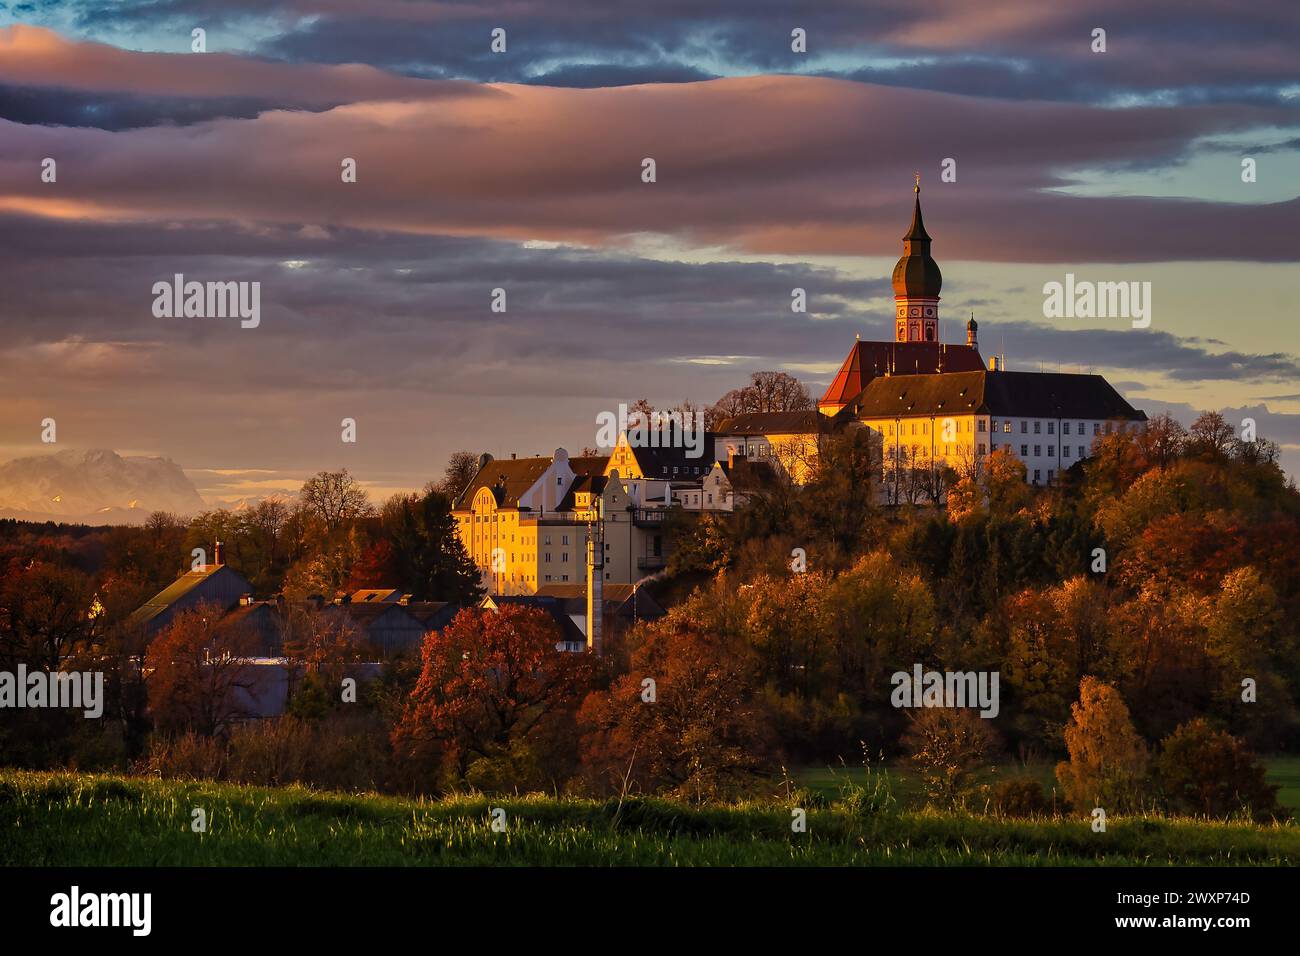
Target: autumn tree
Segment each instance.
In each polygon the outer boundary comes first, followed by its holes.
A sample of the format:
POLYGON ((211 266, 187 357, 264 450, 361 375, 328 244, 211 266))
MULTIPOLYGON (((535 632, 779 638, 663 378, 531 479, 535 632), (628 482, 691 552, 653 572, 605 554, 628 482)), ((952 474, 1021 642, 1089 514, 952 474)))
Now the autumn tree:
POLYGON ((1109 812, 1135 809, 1141 801, 1148 759, 1146 746, 1133 727, 1128 710, 1116 689, 1091 677, 1084 677, 1080 683, 1080 699, 1071 706, 1071 719, 1064 729, 1064 740, 1071 759, 1057 764, 1056 775, 1069 802, 1078 810, 1087 812, 1099 806, 1109 812))
POLYGON ((1137 445, 1147 463, 1152 467, 1161 468, 1167 467, 1180 457, 1187 443, 1187 431, 1170 413, 1166 412, 1148 420, 1145 428, 1137 436, 1137 445))
POLYGON ((564 763, 551 749, 572 735, 571 715, 591 683, 596 665, 594 657, 556 650, 562 634, 552 618, 540 609, 508 604, 495 611, 464 609, 448 626, 425 636, 420 676, 392 736, 395 750, 423 776, 424 785, 473 779, 505 781, 515 770, 525 771, 516 780, 525 785, 546 786, 547 769, 564 763), (569 720, 567 733, 556 733, 569 720))
POLYGON ((19 661, 48 670, 57 670, 62 658, 90 645, 95 637, 97 619, 91 614, 95 599, 93 585, 86 575, 71 569, 39 561, 23 567, 11 565, 0 582, 0 661, 15 663, 19 661))
POLYGON ((481 575, 464 546, 457 529, 456 520, 451 511, 452 500, 444 490, 432 489, 420 494, 397 494, 388 500, 381 512, 381 529, 391 548, 391 566, 397 577, 390 583, 413 595, 418 600, 440 600, 468 606, 482 597, 481 575))
POLYGON ((1235 436, 1234 429, 1218 411, 1207 411, 1199 415, 1188 431, 1188 442, 1191 453, 1219 458, 1225 458, 1233 444, 1235 436))
POLYGON ((289 666, 289 703, 291 711, 300 716, 320 717, 342 704, 341 681, 350 673, 350 666, 373 657, 373 649, 367 647, 366 637, 342 608, 333 605, 317 606, 305 603, 292 605, 285 617, 282 649, 289 666))
POLYGON ((435 490, 440 492, 453 502, 463 493, 478 472, 480 456, 470 451, 461 450, 452 453, 447 462, 442 479, 438 482, 425 489, 426 494, 435 490))
POLYGON ((824 443, 815 468, 800 496, 800 504, 795 523, 795 533, 811 541, 826 542, 841 554, 851 554, 870 536, 877 509, 875 500, 880 474, 880 445, 869 429, 851 429, 840 434, 829 436, 824 443))
POLYGON ((1009 446, 1004 444, 990 454, 979 484, 990 513, 1001 516, 1014 515, 1027 505, 1032 497, 1026 482, 1026 468, 1023 462, 1010 452, 1009 446))
POLYGON ((815 406, 806 386, 788 373, 779 371, 761 371, 752 373, 749 384, 726 393, 712 408, 712 417, 719 421, 742 414, 776 412, 802 411, 811 409, 815 406))
POLYGON ((603 790, 669 791, 690 799, 705 799, 744 792, 772 768, 772 744, 757 701, 760 679, 757 657, 743 639, 738 605, 718 601, 721 585, 714 585, 706 594, 674 609, 668 616, 636 633, 628 668, 606 691, 594 691, 584 703, 578 721, 583 730, 582 751, 586 776, 591 786, 603 790))
POLYGON ((370 514, 372 510, 368 496, 357 480, 350 475, 346 468, 336 472, 323 471, 305 482, 300 492, 300 498, 306 505, 323 523, 329 532, 333 533, 344 523, 370 514))
POLYGON ((256 635, 241 626, 221 626, 222 608, 212 604, 203 604, 176 615, 169 626, 157 635, 149 646, 145 661, 149 704, 156 728, 165 733, 191 732, 208 737, 224 734, 239 720, 247 716, 254 684, 253 666, 248 658, 257 651, 256 635))
POLYGON ((930 586, 918 572, 900 565, 888 552, 879 549, 861 557, 827 587, 824 604, 824 626, 839 638, 836 643, 842 686, 858 699, 883 705, 888 700, 888 674, 933 655, 939 620, 930 586))

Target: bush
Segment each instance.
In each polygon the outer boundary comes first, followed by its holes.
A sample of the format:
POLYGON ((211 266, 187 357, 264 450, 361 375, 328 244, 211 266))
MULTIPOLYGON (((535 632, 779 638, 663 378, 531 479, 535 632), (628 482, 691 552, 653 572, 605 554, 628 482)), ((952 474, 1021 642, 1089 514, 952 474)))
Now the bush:
POLYGON ((910 755, 910 761, 919 771, 928 801, 947 810, 964 804, 972 780, 977 771, 986 765, 986 755, 993 749, 994 739, 986 721, 970 709, 946 708, 927 708, 913 718, 902 740, 910 755))
POLYGON ((143 772, 165 778, 224 779, 226 763, 226 750, 223 744, 215 739, 190 732, 172 738, 158 737, 153 740, 140 768, 143 772))
POLYGON ((1172 811, 1224 818, 1243 811, 1259 822, 1283 817, 1287 813, 1277 804, 1276 795, 1279 788, 1266 782, 1264 767, 1256 761, 1243 742, 1223 731, 1215 731, 1204 719, 1198 718, 1180 726, 1162 742, 1162 752, 1158 762, 1157 774, 1164 797, 1172 811))
POLYGON ((230 736, 228 756, 228 771, 230 779, 243 783, 271 786, 281 786, 305 781, 312 756, 318 743, 310 727, 302 721, 290 716, 276 720, 261 721, 237 728, 230 736))
POLYGON ((1051 807, 1041 783, 1035 779, 1026 777, 1009 779, 1002 781, 994 787, 991 798, 991 805, 995 814, 1006 817, 1027 817, 1044 816, 1050 813, 1051 807))

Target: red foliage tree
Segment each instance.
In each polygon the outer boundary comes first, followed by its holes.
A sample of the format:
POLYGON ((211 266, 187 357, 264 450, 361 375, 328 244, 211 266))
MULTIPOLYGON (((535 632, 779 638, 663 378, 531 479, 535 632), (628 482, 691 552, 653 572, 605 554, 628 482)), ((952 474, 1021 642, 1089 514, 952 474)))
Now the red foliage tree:
POLYGON ((223 734, 237 721, 248 714, 246 692, 253 687, 253 666, 247 658, 256 651, 256 635, 242 628, 220 626, 221 609, 214 605, 200 605, 194 609, 178 614, 169 626, 152 641, 146 655, 146 680, 150 709, 157 729, 171 733, 190 731, 205 736, 223 734))
POLYGON ((546 739, 556 723, 571 717, 593 680, 598 664, 592 656, 557 651, 562 634, 550 616, 538 609, 506 604, 494 612, 466 608, 442 632, 431 632, 424 639, 421 674, 392 736, 396 752, 422 770, 440 771, 462 780, 476 759, 494 760, 546 739))

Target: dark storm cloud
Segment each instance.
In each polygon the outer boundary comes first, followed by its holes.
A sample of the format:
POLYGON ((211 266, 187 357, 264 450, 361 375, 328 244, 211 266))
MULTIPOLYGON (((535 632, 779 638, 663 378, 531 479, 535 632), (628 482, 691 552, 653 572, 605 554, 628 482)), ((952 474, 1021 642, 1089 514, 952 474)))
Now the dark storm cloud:
POLYGON ((101 93, 41 87, 0 86, 0 118, 25 125, 38 124, 120 130, 159 125, 188 125, 221 117, 254 118, 260 111, 277 107, 277 101, 252 97, 232 98, 221 97, 197 99, 186 97, 146 96, 105 92, 101 93))

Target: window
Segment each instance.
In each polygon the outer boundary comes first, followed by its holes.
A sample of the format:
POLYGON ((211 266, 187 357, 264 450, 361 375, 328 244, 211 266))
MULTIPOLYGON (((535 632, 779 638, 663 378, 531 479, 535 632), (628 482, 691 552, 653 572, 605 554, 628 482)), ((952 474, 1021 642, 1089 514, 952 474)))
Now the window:
POLYGON ((1050 469, 1047 472, 1047 479, 1049 483, 1053 481, 1054 477, 1054 470, 1050 469))
POLYGON ((1020 454, 1023 458, 1028 456, 1028 445, 1022 444, 1020 447, 1020 454))
POLYGON ((1035 457, 1041 456, 1041 445, 1034 445, 1034 453, 1035 457))
MULTIPOLYGON (((546 535, 544 538, 544 544, 549 547, 552 543, 551 535, 546 535)), ((548 559, 549 561, 549 556, 548 559)))
POLYGON ((1022 420, 1020 424, 1020 432, 1023 434, 1027 433, 1027 428, 1028 424, 1026 420, 1022 420))
POLYGON ((996 419, 991 419, 990 424, 990 431, 995 432, 998 430, 998 424, 996 419))
POLYGON ((978 426, 977 430, 981 433, 985 431, 985 423, 982 419, 978 421, 978 426))
POLYGON ((1084 422, 1078 422, 1078 434, 1082 437, 1085 433, 1085 427, 1084 422))
POLYGON ((982 442, 978 446, 978 454, 983 455, 985 454, 985 446, 982 442))
POLYGON ((570 553, 566 551, 567 552, 562 552, 561 563, 569 563, 570 553))
POLYGON ((1086 446, 1078 446, 1078 457, 1082 458, 1086 457, 1086 446))
POLYGON ((1066 421, 1067 422, 1063 422, 1063 435, 1070 435, 1070 422, 1066 421))
POLYGON ((1033 473, 1033 481, 1036 485, 1040 480, 1040 471, 1036 468, 1033 473))
POLYGON ((1035 435, 1041 433, 1041 421, 1035 421, 1033 430, 1035 435))
POLYGON ((1096 436, 1100 434, 1100 427, 1099 423, 1093 423, 1093 435, 1096 436))
POLYGON ((1009 419, 1003 423, 1003 433, 1012 433, 1012 423, 1009 419))
POLYGON ((569 535, 562 535, 562 545, 569 546, 569 535))
POLYGON ((546 552, 544 558, 545 562, 552 562, 552 556, 550 552, 546 552))
POLYGON ((1066 445, 1067 446, 1062 446, 1062 456, 1065 458, 1069 458, 1071 455, 1071 451, 1070 446, 1066 445))
POLYGON ((1055 455, 1055 446, 1048 446, 1047 450, 1047 454, 1050 458, 1055 455))
POLYGON ((1055 434, 1055 421, 1048 421, 1048 435, 1055 434))

